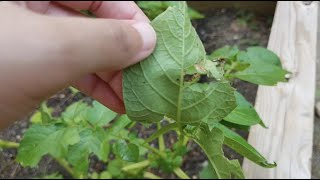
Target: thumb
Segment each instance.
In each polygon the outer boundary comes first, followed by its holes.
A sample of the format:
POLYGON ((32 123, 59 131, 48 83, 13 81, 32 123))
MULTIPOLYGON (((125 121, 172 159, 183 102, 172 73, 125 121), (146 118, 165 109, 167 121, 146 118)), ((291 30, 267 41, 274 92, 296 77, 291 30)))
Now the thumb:
POLYGON ((55 27, 61 27, 60 40, 62 38, 64 50, 61 54, 61 60, 70 61, 77 69, 75 70, 87 73, 101 71, 116 71, 124 68, 136 63, 151 54, 155 46, 156 40, 156 36, 155 32, 150 24, 142 22, 107 19, 72 18, 67 18, 61 19, 56 17, 53 23, 55 27))

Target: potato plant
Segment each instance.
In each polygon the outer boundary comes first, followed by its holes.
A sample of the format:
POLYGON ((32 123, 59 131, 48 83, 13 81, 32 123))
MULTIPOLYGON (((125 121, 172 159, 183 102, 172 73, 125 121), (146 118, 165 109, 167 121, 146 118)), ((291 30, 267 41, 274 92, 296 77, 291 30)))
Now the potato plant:
POLYGON ((235 78, 261 85, 275 85, 279 82, 287 82, 286 76, 289 72, 283 69, 278 56, 263 47, 251 47, 246 50, 240 50, 235 46, 226 46, 216 50, 210 54, 206 53, 200 40, 190 21, 188 8, 185 2, 171 2, 169 7, 151 22, 157 34, 157 44, 153 54, 143 61, 124 70, 123 75, 123 95, 127 114, 122 115, 117 114, 95 101, 90 105, 82 101, 77 102, 68 107, 59 118, 52 117, 49 108, 43 103, 38 112, 33 115, 32 120, 33 124, 27 131, 19 145, 3 142, 2 147, 18 148, 17 161, 24 166, 35 167, 44 155, 50 155, 66 169, 73 178, 145 178, 156 179, 160 177, 154 173, 155 170, 166 173, 174 173, 177 177, 186 179, 190 178, 181 168, 185 154, 189 151, 187 144, 192 141, 198 144, 207 156, 209 164, 201 173, 202 177, 211 178, 245 178, 238 160, 230 160, 225 157, 222 148, 223 144, 260 166, 271 169, 276 166, 275 162, 270 163, 244 139, 232 130, 239 127, 248 129, 254 125, 260 125, 266 127, 252 105, 238 92, 230 84, 235 78), (145 139, 141 138, 133 129, 139 123, 145 126, 156 126, 158 130, 145 139), (89 172, 89 160, 93 155, 107 166, 103 172, 89 172), (170 147, 165 144, 167 140, 164 135, 173 131, 178 135, 178 140, 170 147))

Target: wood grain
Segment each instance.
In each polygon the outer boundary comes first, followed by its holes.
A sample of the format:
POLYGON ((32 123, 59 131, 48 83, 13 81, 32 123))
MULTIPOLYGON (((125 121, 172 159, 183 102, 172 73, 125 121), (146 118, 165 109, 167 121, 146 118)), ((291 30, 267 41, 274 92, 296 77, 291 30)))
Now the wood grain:
POLYGON ((292 77, 288 83, 280 83, 274 87, 259 86, 255 107, 269 129, 264 129, 258 126, 253 127, 250 131, 249 142, 271 161, 276 161, 278 167, 271 169, 266 169, 258 166, 247 160, 244 161, 243 167, 247 178, 311 178, 311 163, 313 139, 314 103, 315 95, 316 55, 318 12, 318 2, 314 0, 311 4, 307 5, 301 1, 279 1, 277 6, 271 33, 269 41, 268 48, 280 56, 284 68, 293 73, 292 77))

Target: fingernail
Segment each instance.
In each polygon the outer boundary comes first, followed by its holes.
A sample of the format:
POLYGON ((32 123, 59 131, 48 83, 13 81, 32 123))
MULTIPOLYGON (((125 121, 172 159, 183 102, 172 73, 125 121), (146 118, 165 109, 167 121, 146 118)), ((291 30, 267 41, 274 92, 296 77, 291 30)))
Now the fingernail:
POLYGON ((140 60, 145 58, 150 55, 153 51, 155 47, 156 41, 156 34, 153 28, 149 23, 140 22, 132 25, 139 33, 142 39, 143 43, 143 44, 142 48, 140 52, 135 58, 140 60))

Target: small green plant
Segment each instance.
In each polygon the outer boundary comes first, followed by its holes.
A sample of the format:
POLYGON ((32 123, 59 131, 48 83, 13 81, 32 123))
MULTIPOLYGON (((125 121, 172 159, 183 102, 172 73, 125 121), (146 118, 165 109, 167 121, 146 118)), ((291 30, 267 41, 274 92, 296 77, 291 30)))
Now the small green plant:
MULTIPOLYGON (((192 141, 198 144, 207 156, 209 164, 199 175, 204 178, 244 178, 239 162, 235 160, 230 160, 225 157, 221 146, 226 145, 253 162, 263 167, 270 168, 276 167, 276 163, 270 163, 244 139, 231 129, 238 128, 248 129, 254 125, 260 125, 266 127, 252 105, 239 93, 230 84, 235 78, 261 85, 274 85, 280 82, 286 82, 287 71, 282 68, 279 58, 273 52, 261 47, 251 47, 244 51, 240 50, 235 46, 226 46, 206 55, 203 45, 191 24, 187 7, 185 2, 175 2, 166 10, 154 19, 151 24, 156 30, 158 42, 153 54, 143 61, 126 69, 123 73, 123 92, 127 115, 117 114, 95 101, 90 105, 82 101, 72 104, 58 118, 52 117, 50 109, 43 102, 38 112, 33 115, 32 120, 33 124, 26 132, 20 144, 0 141, 0 146, 4 148, 18 148, 17 161, 24 166, 35 167, 43 156, 49 154, 58 162, 75 178, 98 178, 102 179, 117 178, 145 178, 156 179, 160 177, 153 172, 157 171, 164 173, 174 173, 177 177, 186 179, 190 177, 181 168, 185 154, 189 151, 187 147, 188 142, 192 141), (146 139, 140 138, 133 128, 141 123, 146 126, 152 125, 157 126, 157 130, 146 139), (107 167, 99 172, 89 173, 89 160, 94 155, 107 167), (163 135, 170 132, 175 132, 178 138, 174 145, 168 146, 163 135)), ((55 173, 54 177, 62 177, 55 173)))
POLYGON ((248 27, 252 30, 257 30, 259 29, 257 24, 255 20, 255 15, 254 13, 247 10, 238 10, 237 15, 237 22, 240 26, 244 27, 248 27))
MULTIPOLYGON (((175 3, 175 1, 137 1, 138 6, 142 9, 147 16, 152 20, 153 19, 163 12, 169 7, 174 5, 175 3)), ((197 11, 189 7, 188 6, 188 11, 190 19, 200 19, 204 18, 204 15, 197 11)))

